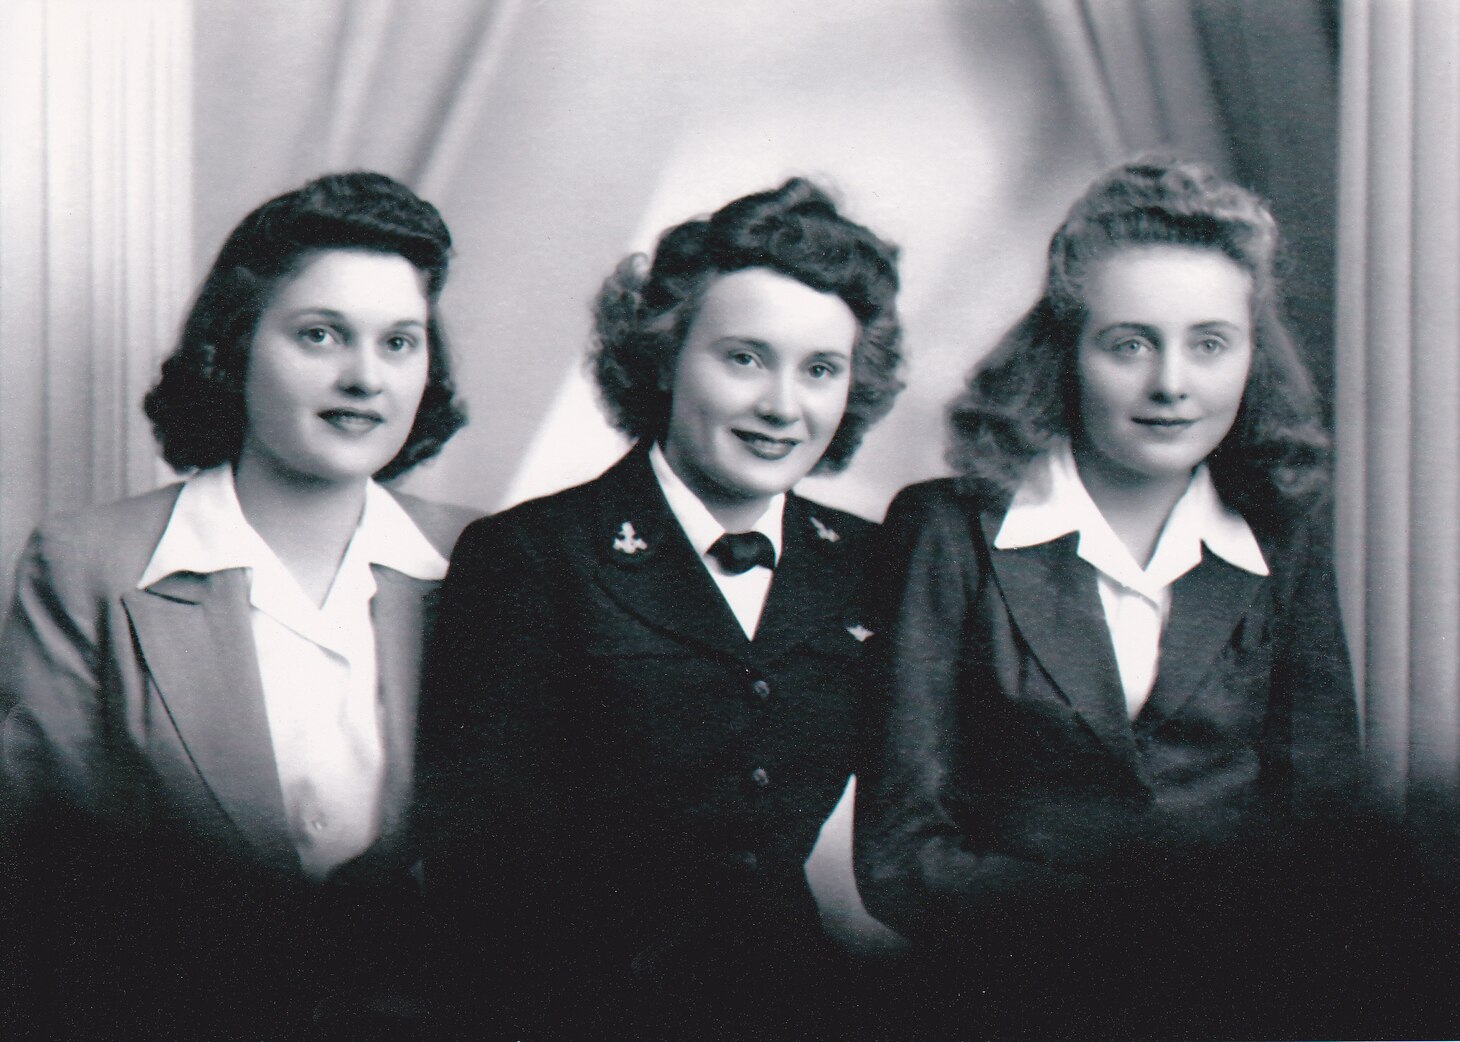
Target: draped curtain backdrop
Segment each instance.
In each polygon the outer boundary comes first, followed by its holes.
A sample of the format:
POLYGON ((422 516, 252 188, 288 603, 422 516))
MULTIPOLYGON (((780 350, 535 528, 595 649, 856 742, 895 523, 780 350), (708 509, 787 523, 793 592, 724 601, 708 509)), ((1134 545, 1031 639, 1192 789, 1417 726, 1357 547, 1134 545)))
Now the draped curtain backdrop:
MULTIPOLYGON (((651 249, 658 230, 797 173, 827 181, 852 215, 900 244, 909 387, 845 474, 808 480, 808 495, 876 518, 901 485, 943 472, 944 409, 970 367, 1038 295, 1046 242, 1072 200, 1098 171, 1135 152, 1166 148, 1201 157, 1272 198, 1293 250, 1287 297, 1321 384, 1329 383, 1335 104, 1333 6, 1321 0, 740 0, 733 4, 579 0, 310 0, 0 0, 0 555, 0 595, 23 536, 42 514, 136 491, 163 477, 137 403, 171 342, 190 294, 234 222, 261 201, 328 170, 371 167, 405 180, 442 209, 458 245, 443 308, 472 422, 438 459, 404 479, 412 492, 492 509, 593 476, 624 449, 599 412, 583 368, 594 289, 626 251, 651 249)), ((851 885, 846 807, 829 823, 811 870, 824 909, 844 930, 875 942, 851 885)))
POLYGON ((1454 871, 1456 806, 1460 801, 1460 468, 1460 237, 1460 7, 1449 0, 1352 0, 1343 6, 1337 364, 1339 562, 1345 613, 1363 686, 1367 745, 1382 809, 1406 819, 1438 869, 1454 871))
POLYGON ((185 0, 6 0, 0 4, 0 563, 0 604, 8 605, 13 563, 26 536, 42 516, 151 488, 161 474, 148 427, 138 407, 191 289, 192 6, 185 0))

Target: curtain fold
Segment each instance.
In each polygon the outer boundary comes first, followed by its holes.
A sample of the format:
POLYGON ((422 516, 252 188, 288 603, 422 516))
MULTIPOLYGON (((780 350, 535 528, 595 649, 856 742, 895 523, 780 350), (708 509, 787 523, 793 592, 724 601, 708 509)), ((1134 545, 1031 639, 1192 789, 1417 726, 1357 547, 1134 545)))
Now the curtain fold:
POLYGON ((1375 794, 1383 810, 1408 820, 1420 842, 1437 850, 1451 846, 1460 781, 1460 472, 1454 460, 1460 444, 1460 158, 1460 8, 1446 0, 1351 0, 1343 9, 1337 377, 1338 536, 1341 587, 1350 631, 1364 636, 1354 649, 1364 692, 1363 712, 1375 794))
POLYGON ((12 564, 27 534, 44 515, 150 488, 159 476, 150 430, 137 405, 154 375, 160 346, 171 340, 190 286, 191 218, 191 5, 185 0, 7 0, 0 10, 0 375, 0 604, 8 604, 12 564))

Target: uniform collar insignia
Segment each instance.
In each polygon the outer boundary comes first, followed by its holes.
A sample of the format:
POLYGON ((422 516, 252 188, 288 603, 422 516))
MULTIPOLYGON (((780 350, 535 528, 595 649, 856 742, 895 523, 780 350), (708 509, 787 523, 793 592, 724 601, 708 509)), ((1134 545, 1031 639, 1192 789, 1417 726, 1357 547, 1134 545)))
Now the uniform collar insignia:
POLYGON ((840 537, 838 533, 833 529, 824 524, 819 518, 814 515, 808 515, 808 519, 815 530, 819 539, 832 543, 839 541, 840 537))
POLYGON ((860 643, 865 641, 869 638, 874 635, 873 631, 858 623, 846 626, 847 632, 860 643))
POLYGON ((638 536, 632 523, 625 520, 618 529, 618 533, 612 544, 613 549, 631 557, 638 553, 649 549, 648 544, 638 536))

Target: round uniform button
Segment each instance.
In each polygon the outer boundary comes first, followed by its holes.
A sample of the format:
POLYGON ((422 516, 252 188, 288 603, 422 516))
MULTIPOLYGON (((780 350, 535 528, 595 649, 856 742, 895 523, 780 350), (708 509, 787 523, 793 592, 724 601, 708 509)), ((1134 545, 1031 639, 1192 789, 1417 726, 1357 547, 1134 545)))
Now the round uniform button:
POLYGON ((770 782, 770 778, 767 772, 763 768, 757 767, 751 772, 750 777, 753 782, 759 787, 763 788, 769 786, 770 782))
POLYGON ((766 700, 770 697, 771 691, 769 683, 763 679, 758 679, 751 685, 751 689, 756 698, 762 701, 766 700))
POLYGON ((730 855, 729 861, 735 868, 748 872, 755 872, 758 868, 758 859, 754 852, 748 851, 738 851, 730 855))

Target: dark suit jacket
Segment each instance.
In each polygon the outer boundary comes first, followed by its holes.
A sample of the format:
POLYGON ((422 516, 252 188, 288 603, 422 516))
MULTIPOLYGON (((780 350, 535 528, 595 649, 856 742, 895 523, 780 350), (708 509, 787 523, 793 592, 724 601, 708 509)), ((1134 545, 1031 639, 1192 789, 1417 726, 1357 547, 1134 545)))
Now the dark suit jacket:
POLYGON ((564 989, 657 987, 725 971, 742 956, 768 966, 786 949, 816 945, 820 928, 802 867, 850 772, 854 717, 852 699, 862 631, 851 601, 861 575, 859 545, 870 523, 789 495, 784 515, 783 548, 754 641, 749 642, 665 502, 643 449, 636 449, 596 481, 477 522, 462 535, 446 584, 422 736, 423 785, 443 842, 426 875, 449 908, 474 907, 464 943, 500 952, 509 969, 536 963, 564 989))
MULTIPOLYGON (((297 918, 318 903, 318 888, 306 884, 288 832, 251 634, 246 575, 240 570, 170 576, 141 591, 135 585, 164 530, 181 486, 176 485, 45 524, 34 534, 19 563, 16 597, 0 641, 0 710, 5 712, 3 792, 11 873, 33 887, 28 898, 59 962, 84 962, 55 972, 52 986, 38 945, 25 944, 20 957, 35 962, 40 987, 61 990, 44 1004, 99 1005, 94 1014, 78 1013, 69 1030, 119 1031, 113 1002, 133 1002, 124 992, 185 996, 209 989, 197 945, 254 944, 261 935, 286 937, 279 898, 297 918), (147 977, 117 984, 113 996, 99 974, 142 972, 147 977), (102 967, 109 960, 140 965, 102 967)), ((408 839, 417 691, 427 619, 438 585, 377 567, 373 608, 387 761, 387 818, 381 841, 337 875, 402 888, 418 853, 408 839)), ((399 502, 444 556, 473 512, 399 495, 399 502)), ((288 948, 264 946, 232 956, 241 964, 252 956, 288 974, 288 948)), ((184 1035, 202 1030, 180 1011, 173 1025, 184 1035)), ((236 965, 218 971, 232 979, 247 975, 236 965)))
POLYGON ((1302 823, 1326 820, 1349 804, 1357 762, 1356 707, 1328 550, 1317 526, 1299 521, 1282 533, 1257 534, 1272 575, 1253 576, 1210 554, 1174 585, 1154 691, 1133 723, 1128 718, 1092 567, 1077 558, 1075 534, 1039 547, 993 550, 1003 511, 984 512, 949 479, 913 486, 900 494, 889 512, 875 583, 885 591, 886 618, 875 624, 873 739, 860 770, 855 865, 868 909, 910 936, 931 940, 964 935, 979 944, 979 930, 1016 935, 1037 918, 1079 917, 1113 897, 1256 870, 1302 823))

